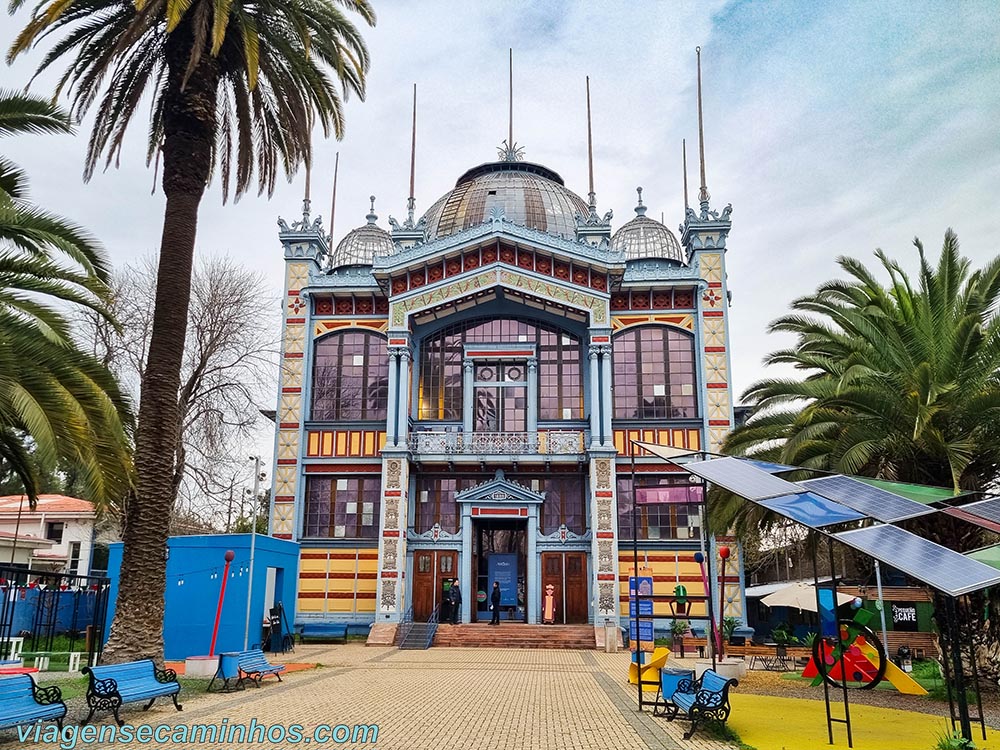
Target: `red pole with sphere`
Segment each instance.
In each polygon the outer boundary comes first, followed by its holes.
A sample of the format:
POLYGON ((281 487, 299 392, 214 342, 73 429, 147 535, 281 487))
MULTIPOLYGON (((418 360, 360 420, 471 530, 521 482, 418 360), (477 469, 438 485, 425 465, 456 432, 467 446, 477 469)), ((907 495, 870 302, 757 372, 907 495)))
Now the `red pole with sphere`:
POLYGON ((226 586, 229 575, 230 565, 236 554, 231 550, 225 552, 225 565, 215 619, 214 624, 209 655, 211 657, 214 653, 221 616, 226 586))
POLYGON ((719 616, 719 625, 716 633, 719 656, 724 656, 724 628, 725 594, 726 566, 727 560, 730 556, 730 549, 726 546, 719 546, 718 552, 721 562, 721 571, 719 586, 720 599, 719 616))

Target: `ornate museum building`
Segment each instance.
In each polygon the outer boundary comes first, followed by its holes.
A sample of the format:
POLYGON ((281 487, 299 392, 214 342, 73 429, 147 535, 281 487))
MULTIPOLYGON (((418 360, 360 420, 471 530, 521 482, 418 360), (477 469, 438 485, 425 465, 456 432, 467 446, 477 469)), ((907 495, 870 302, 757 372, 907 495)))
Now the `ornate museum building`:
MULTIPOLYGON (((303 219, 279 226, 286 264, 282 358, 271 534, 301 543, 298 621, 397 624, 411 607, 414 620, 426 620, 441 602, 446 579, 461 579, 463 622, 489 620, 487 596, 493 580, 503 580, 505 619, 541 623, 544 592, 551 585, 557 623, 602 623, 626 616, 635 524, 642 566, 652 570, 656 594, 671 594, 679 583, 688 590, 690 618, 706 617, 706 591, 694 554, 704 543, 688 475, 647 454, 635 456, 638 486, 650 488, 633 519, 630 441, 641 440, 685 449, 716 451, 732 424, 725 255, 731 208, 713 212, 703 178, 698 208, 687 208, 679 236, 647 214, 640 190, 634 217, 616 228, 597 209, 593 188, 585 201, 548 167, 521 160, 520 149, 503 147, 499 160, 471 168, 418 219, 411 191, 406 221, 380 227, 373 205, 366 222, 334 245, 305 202, 303 219)), ((723 583, 727 615, 743 616, 738 561, 723 583)), ((657 603, 656 615, 671 618, 671 602, 657 603)))

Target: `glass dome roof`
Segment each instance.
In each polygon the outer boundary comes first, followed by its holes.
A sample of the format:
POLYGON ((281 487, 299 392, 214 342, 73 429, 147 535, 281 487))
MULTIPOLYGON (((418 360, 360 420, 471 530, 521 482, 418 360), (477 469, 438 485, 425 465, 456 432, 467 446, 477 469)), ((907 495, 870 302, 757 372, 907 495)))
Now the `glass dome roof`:
POLYGON ((352 230, 341 240, 332 254, 330 262, 330 268, 354 265, 372 265, 375 255, 387 255, 392 253, 394 249, 394 244, 390 233, 376 225, 378 217, 374 212, 374 196, 370 196, 372 206, 367 218, 367 224, 352 230))
POLYGON ((503 207, 506 219, 514 223, 573 239, 576 235, 576 213, 587 215, 588 207, 583 199, 565 187, 562 178, 555 172, 543 166, 524 161, 501 161, 484 164, 469 170, 459 178, 455 187, 432 205, 425 214, 428 240, 450 235, 488 221, 493 207, 503 207))
POLYGON ((663 224, 646 216, 646 206, 643 205, 641 197, 642 189, 638 187, 639 201, 635 209, 636 217, 619 228, 612 237, 611 242, 612 249, 624 253, 626 260, 645 258, 666 258, 686 265, 685 253, 674 234, 663 224))

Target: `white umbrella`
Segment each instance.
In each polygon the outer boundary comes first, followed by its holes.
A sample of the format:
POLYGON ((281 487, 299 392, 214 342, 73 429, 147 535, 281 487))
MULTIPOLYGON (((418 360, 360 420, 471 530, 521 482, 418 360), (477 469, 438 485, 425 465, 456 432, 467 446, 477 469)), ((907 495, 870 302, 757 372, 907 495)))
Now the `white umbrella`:
MULTIPOLYGON (((813 585, 799 582, 778 590, 759 600, 768 607, 789 607, 812 612, 817 612, 816 592, 813 585)), ((838 607, 851 601, 855 598, 847 594, 838 592, 837 597, 838 607)))

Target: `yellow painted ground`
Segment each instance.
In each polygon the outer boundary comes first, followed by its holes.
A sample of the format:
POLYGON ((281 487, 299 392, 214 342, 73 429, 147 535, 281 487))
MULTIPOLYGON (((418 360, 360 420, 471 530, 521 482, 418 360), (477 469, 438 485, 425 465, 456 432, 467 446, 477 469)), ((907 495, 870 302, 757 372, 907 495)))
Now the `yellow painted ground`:
MULTIPOLYGON (((824 701, 742 694, 730 692, 732 711, 728 723, 746 744, 761 750, 827 750, 847 748, 846 726, 834 723, 834 746, 828 743, 824 701)), ((933 750, 937 740, 951 725, 946 718, 927 714, 855 704, 850 705, 855 750, 933 750)), ((973 733, 977 749, 1000 750, 1000 731, 987 729, 987 741, 983 742, 979 726, 974 724, 973 733)), ((842 705, 832 704, 835 716, 842 715, 842 705)))

